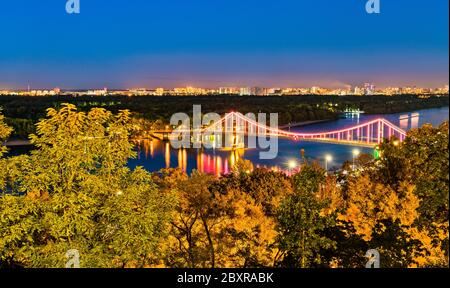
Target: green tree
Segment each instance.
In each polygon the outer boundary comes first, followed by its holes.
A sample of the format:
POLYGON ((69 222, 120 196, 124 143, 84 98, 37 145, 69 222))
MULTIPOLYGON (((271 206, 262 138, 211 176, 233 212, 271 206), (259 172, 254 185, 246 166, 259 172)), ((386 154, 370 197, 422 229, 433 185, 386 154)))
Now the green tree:
POLYGON ((390 177, 394 181, 399 179, 408 181, 416 186, 415 194, 421 199, 421 204, 419 208, 420 218, 421 221, 437 221, 441 222, 448 221, 449 201, 449 130, 448 121, 436 128, 430 125, 425 125, 419 129, 414 129, 408 133, 408 136, 402 144, 395 141, 386 142, 381 148, 383 156, 381 162, 384 168, 383 171, 391 170, 395 172, 397 177, 390 177), (397 164, 393 164, 391 159, 395 159, 397 164))
POLYGON ((129 111, 121 111, 116 115, 103 109, 95 108, 86 113, 77 111, 75 106, 66 103, 60 110, 48 109, 47 118, 37 123, 37 134, 30 136, 31 142, 38 148, 28 155, 3 159, 5 170, 4 182, 0 202, 0 260, 3 266, 46 267, 64 267, 66 250, 79 249, 82 267, 142 267, 156 265, 161 258, 159 244, 167 235, 174 200, 171 194, 161 192, 154 183, 151 174, 140 168, 131 171, 126 165, 128 158, 134 157, 133 146, 128 140, 131 132, 129 111))
POLYGON ((328 201, 321 201, 318 196, 319 190, 322 189, 325 182, 325 171, 316 165, 305 165, 300 172, 293 177, 294 187, 294 194, 287 197, 282 203, 278 211, 277 218, 277 229, 279 234, 277 238, 277 246, 281 252, 278 258, 278 265, 284 267, 297 267, 304 268, 320 266, 327 266, 329 261, 322 256, 323 251, 334 248, 335 242, 326 237, 325 230, 334 225, 334 220, 331 215, 327 215, 324 211, 329 205, 328 201))
MULTIPOLYGON (((0 112, 0 157, 7 151, 6 147, 3 146, 3 142, 6 141, 12 132, 12 128, 8 127, 5 123, 4 121, 4 117, 0 112)), ((1 113, 1 109, 0 111, 1 113)))

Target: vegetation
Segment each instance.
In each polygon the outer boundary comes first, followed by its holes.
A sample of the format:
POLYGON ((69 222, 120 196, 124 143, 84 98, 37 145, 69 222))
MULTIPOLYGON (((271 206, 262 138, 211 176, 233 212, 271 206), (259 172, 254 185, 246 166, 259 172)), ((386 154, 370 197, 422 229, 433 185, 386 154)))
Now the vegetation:
POLYGON ((46 116, 46 109, 50 107, 56 109, 60 109, 64 103, 70 103, 75 105, 82 111, 86 112, 95 107, 106 108, 114 113, 124 110, 132 111, 132 118, 147 120, 140 123, 142 127, 148 127, 165 125, 173 114, 179 112, 192 113, 192 105, 201 105, 203 113, 214 112, 222 115, 233 110, 243 113, 253 112, 272 113, 279 113, 279 121, 281 125, 306 121, 336 119, 340 113, 348 109, 358 109, 370 114, 381 114, 394 113, 429 108, 449 106, 449 96, 432 96, 426 99, 418 95, 378 96, 324 96, 312 95, 290 96, 244 96, 216 95, 214 96, 187 96, 143 97, 109 96, 105 97, 93 96, 74 97, 64 96, 40 97, 0 96, 0 107, 4 107, 4 113, 9 123, 15 130, 15 137, 24 138, 28 135, 34 133, 33 124, 46 116))
MULTIPOLYGON (((78 249, 82 267, 297 267, 301 268, 324 267, 363 267, 367 261, 365 254, 368 249, 379 249, 382 267, 448 267, 449 247, 449 185, 448 122, 436 128, 427 125, 409 132, 405 141, 401 143, 395 139, 386 140, 380 147, 381 158, 374 160, 363 154, 356 161, 356 170, 347 164, 335 175, 329 175, 315 163, 305 163, 297 174, 290 176, 277 172, 254 168, 250 162, 238 162, 231 174, 219 178, 194 172, 190 177, 178 169, 167 169, 151 174, 139 167, 131 171, 126 165, 128 159, 135 156, 129 139, 135 124, 127 110, 121 110, 114 114, 102 108, 94 108, 82 113, 73 104, 64 104, 58 109, 48 108, 45 119, 40 120, 30 138, 36 148, 31 154, 5 158, 6 149, 0 149, 0 267, 65 267, 67 250, 78 249)), ((7 139, 12 132, 0 114, 0 141, 7 139)))
MULTIPOLYGON (((7 126, 5 122, 4 124, 4 116, 1 114, 0 115, 0 144, 7 140, 11 133, 12 133, 13 129, 7 126)), ((2 157, 3 153, 4 153, 8 150, 4 146, 0 145, 0 157, 2 157)), ((0 114, 1 112, 1 110, 0 109, 0 114)))
POLYGON ((174 201, 170 193, 164 193, 155 186, 149 173, 140 168, 132 171, 126 167, 127 159, 134 156, 133 147, 128 138, 130 128, 128 124, 130 120, 128 111, 121 111, 117 116, 101 108, 92 109, 89 113, 78 112, 73 105, 64 105, 60 110, 48 109, 48 118, 38 123, 36 135, 30 135, 31 141, 38 149, 27 155, 0 160, 0 190, 4 192, 0 198, 0 258, 2 266, 49 267, 64 267, 66 250, 77 249, 84 256, 81 263, 85 267, 141 267, 158 264, 160 252, 160 241, 167 236, 168 221, 174 201))

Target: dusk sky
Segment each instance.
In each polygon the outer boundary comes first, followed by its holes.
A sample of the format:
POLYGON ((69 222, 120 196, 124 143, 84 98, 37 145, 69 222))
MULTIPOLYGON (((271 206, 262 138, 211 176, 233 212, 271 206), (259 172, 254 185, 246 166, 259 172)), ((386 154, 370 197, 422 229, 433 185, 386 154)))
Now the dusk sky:
POLYGON ((234 86, 295 87, 319 85, 334 88, 371 82, 381 87, 412 85, 428 87, 440 87, 448 84, 449 71, 448 0, 381 0, 381 14, 367 14, 365 8, 366 0, 102 0, 81 0, 81 14, 68 15, 65 10, 65 0, 0 0, 0 89, 46 88, 59 87, 63 89, 160 87, 169 88, 188 85, 207 87, 234 86))

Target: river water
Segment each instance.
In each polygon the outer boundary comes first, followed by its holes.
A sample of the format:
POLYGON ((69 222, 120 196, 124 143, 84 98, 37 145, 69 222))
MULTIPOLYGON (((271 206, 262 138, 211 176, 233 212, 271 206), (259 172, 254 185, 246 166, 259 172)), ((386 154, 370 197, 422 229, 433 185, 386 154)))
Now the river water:
MULTIPOLYGON (((246 159, 252 161, 256 167, 264 167, 277 170, 289 170, 288 163, 299 163, 302 149, 308 161, 317 161, 323 166, 327 165, 329 169, 337 168, 345 162, 353 160, 353 153, 356 149, 362 153, 373 154, 373 149, 350 146, 346 145, 297 141, 279 138, 279 154, 274 160, 261 160, 259 156, 260 150, 256 149, 225 151, 209 149, 172 149, 169 143, 156 140, 148 140, 140 141, 137 146, 138 158, 129 160, 129 167, 141 166, 151 172, 170 167, 174 168, 178 167, 189 173, 195 169, 205 173, 220 175, 229 173, 238 159, 246 159), (325 162, 325 155, 330 155, 333 160, 325 162)), ((348 115, 344 118, 334 121, 319 123, 290 129, 293 131, 310 132, 329 131, 349 127, 378 118, 384 118, 405 130, 419 127, 427 123, 437 126, 443 122, 449 120, 449 107, 422 110, 406 113, 379 115, 348 115)))

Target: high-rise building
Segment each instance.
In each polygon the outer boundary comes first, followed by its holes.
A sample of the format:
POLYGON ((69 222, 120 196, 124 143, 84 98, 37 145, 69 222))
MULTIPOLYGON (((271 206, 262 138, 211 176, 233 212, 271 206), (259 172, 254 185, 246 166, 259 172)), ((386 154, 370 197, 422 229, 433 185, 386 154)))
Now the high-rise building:
POLYGON ((260 96, 264 96, 268 95, 268 89, 259 87, 252 87, 250 90, 250 95, 260 96))
POLYGON ((375 85, 371 83, 365 83, 364 86, 364 94, 367 95, 373 95, 375 92, 375 85))
POLYGON ((251 89, 250 87, 243 87, 245 88, 240 88, 240 93, 238 93, 242 96, 248 96, 252 94, 251 89))
POLYGON ((219 90, 219 94, 224 95, 236 95, 240 94, 240 89, 236 87, 220 87, 219 90))
POLYGON ((356 86, 354 89, 354 94, 357 95, 364 95, 365 93, 364 88, 363 88, 356 86))

